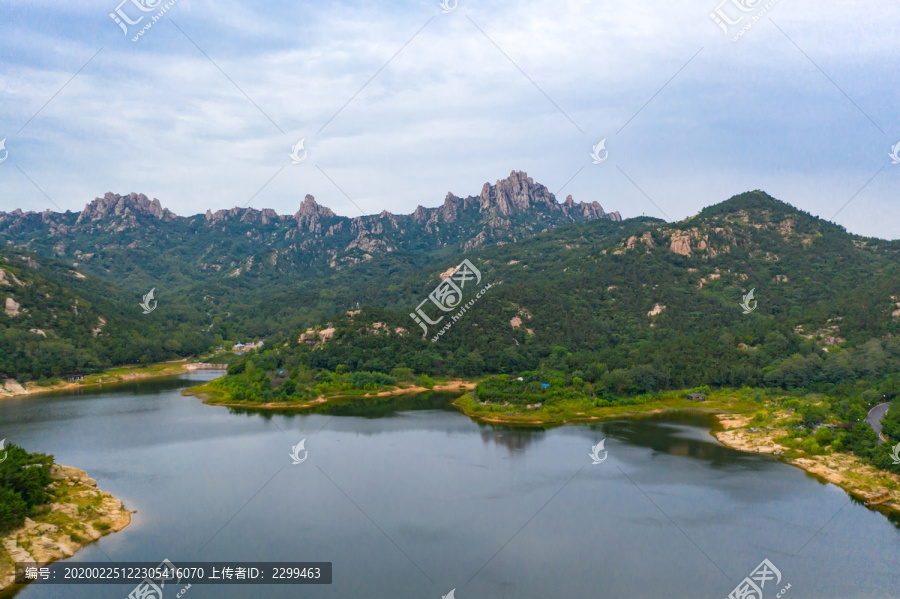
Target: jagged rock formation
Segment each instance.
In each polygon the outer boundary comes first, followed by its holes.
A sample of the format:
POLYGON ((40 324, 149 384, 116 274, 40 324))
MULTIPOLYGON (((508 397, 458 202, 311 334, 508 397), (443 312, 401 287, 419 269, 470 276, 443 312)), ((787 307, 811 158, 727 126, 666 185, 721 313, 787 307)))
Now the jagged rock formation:
POLYGON ((169 249, 197 268, 195 275, 218 275, 243 276, 266 268, 292 274, 318 263, 338 269, 396 251, 453 249, 466 253, 486 245, 512 243, 563 224, 601 219, 622 220, 617 212, 607 213, 598 202, 575 202, 571 195, 561 204, 549 190, 522 172, 514 171, 505 179, 483 185, 480 195, 461 198, 449 192, 440 206, 429 208, 419 205, 411 215, 396 215, 388 212, 351 218, 337 215, 307 194, 294 215, 279 215, 273 209, 237 208, 206 211, 205 215, 181 217, 162 207, 160 201, 135 193, 124 195, 109 193, 88 203, 81 213, 0 212, 0 241, 61 259, 71 259, 98 276, 129 272, 119 250, 143 250, 140 266, 169 249))
POLYGON ((76 225, 89 221, 96 221, 111 215, 124 216, 146 215, 162 220, 174 220, 177 216, 167 209, 163 209, 158 198, 151 201, 144 195, 132 193, 126 196, 122 196, 110 192, 86 205, 76 221, 76 225))

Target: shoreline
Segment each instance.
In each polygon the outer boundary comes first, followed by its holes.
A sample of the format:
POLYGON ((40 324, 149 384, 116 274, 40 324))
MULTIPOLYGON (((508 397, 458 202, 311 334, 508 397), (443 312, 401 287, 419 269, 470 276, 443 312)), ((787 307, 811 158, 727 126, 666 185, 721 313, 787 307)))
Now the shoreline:
POLYGON ((116 368, 94 375, 90 375, 81 381, 66 381, 47 386, 41 386, 34 382, 27 382, 23 385, 13 379, 0 380, 0 401, 4 400, 86 388, 99 387, 105 384, 110 385, 145 379, 178 375, 206 368, 196 366, 202 362, 189 362, 185 360, 155 364, 148 366, 128 366, 116 368))
MULTIPOLYGON (((465 395, 460 397, 451 404, 462 413, 473 420, 480 422, 510 426, 529 426, 552 427, 570 424, 579 424, 623 418, 633 418, 667 413, 684 412, 714 416, 725 412, 732 413, 740 413, 752 410, 754 405, 737 403, 726 404, 720 401, 712 400, 701 403, 679 399, 667 399, 639 404, 633 404, 615 407, 582 407, 586 411, 550 413, 538 410, 531 413, 513 412, 502 412, 480 409, 483 404, 472 405, 473 399, 465 395)), ((500 404, 488 404, 492 408, 513 407, 500 404)))
POLYGON ((823 481, 839 487, 853 498, 865 504, 867 508, 887 514, 900 514, 900 492, 892 491, 890 485, 895 489, 900 485, 900 476, 871 466, 855 455, 848 453, 839 453, 795 456, 798 451, 775 443, 774 438, 785 433, 781 430, 751 432, 747 427, 753 415, 741 412, 739 407, 726 408, 722 406, 708 407, 676 405, 664 405, 644 410, 626 409, 613 413, 608 411, 602 414, 576 413, 574 418, 526 419, 524 414, 508 415, 476 412, 466 405, 462 397, 452 403, 467 417, 480 422, 510 426, 542 427, 578 424, 624 418, 633 418, 657 414, 682 412, 705 414, 716 418, 718 424, 710 429, 710 435, 726 447, 750 453, 766 453, 789 465, 799 468, 823 481), (891 491, 893 498, 887 502, 875 505, 868 503, 869 497, 886 490, 891 491))
POLYGON ((783 434, 782 430, 752 432, 744 428, 750 421, 750 417, 732 414, 716 414, 721 428, 712 430, 710 434, 725 446, 745 452, 769 454, 786 464, 800 468, 811 475, 839 487, 852 497, 862 502, 870 509, 881 512, 900 513, 900 499, 897 492, 892 492, 893 499, 877 505, 869 504, 868 498, 879 491, 886 490, 889 484, 900 485, 900 476, 875 468, 853 454, 843 453, 817 455, 793 456, 794 450, 779 444, 774 440, 774 436, 783 434))
POLYGON ((34 519, 26 518, 23 526, 4 535, 0 540, 0 593, 26 586, 15 584, 15 563, 32 563, 44 565, 73 556, 77 551, 107 535, 124 530, 131 522, 131 511, 126 509, 121 501, 110 494, 97 488, 95 480, 89 477, 85 471, 72 467, 55 464, 51 467, 50 475, 53 480, 47 488, 53 498, 34 519))
MULTIPOLYGON (((676 398, 614 408, 585 408, 585 412, 563 413, 526 413, 507 411, 480 410, 471 405, 474 401, 468 392, 477 387, 477 382, 452 380, 440 385, 435 385, 432 391, 466 391, 451 404, 467 417, 475 421, 493 425, 536 427, 551 427, 682 412, 707 415, 717 420, 709 434, 724 446, 750 453, 768 453, 785 463, 799 468, 823 481, 836 485, 870 509, 884 513, 900 513, 900 493, 894 491, 900 484, 900 476, 876 468, 863 462, 861 458, 849 453, 810 455, 778 444, 773 439, 786 433, 781 429, 752 432, 747 427, 758 405, 745 402, 725 401, 711 399, 701 403, 676 398), (885 503, 874 505, 868 503, 869 497, 883 490, 891 490, 893 498, 885 503)), ((301 404, 289 404, 273 402, 264 404, 228 403, 210 402, 210 395, 198 390, 185 389, 182 394, 200 397, 205 405, 252 409, 301 410, 326 403, 331 400, 350 398, 363 399, 429 391, 424 388, 416 386, 385 391, 372 395, 342 395, 323 397, 301 404)), ((494 403, 493 408, 509 407, 494 403)))
POLYGON ((211 401, 212 396, 203 390, 193 390, 200 386, 184 389, 181 395, 198 397, 205 405, 237 408, 271 410, 302 410, 327 403, 333 400, 342 399, 371 399, 381 397, 387 397, 412 393, 456 391, 464 390, 469 391, 476 387, 478 383, 454 379, 442 384, 436 384, 430 389, 419 386, 415 386, 391 389, 373 394, 355 395, 342 395, 322 396, 310 401, 299 403, 276 402, 258 403, 241 402, 237 403, 231 402, 227 403, 211 401))

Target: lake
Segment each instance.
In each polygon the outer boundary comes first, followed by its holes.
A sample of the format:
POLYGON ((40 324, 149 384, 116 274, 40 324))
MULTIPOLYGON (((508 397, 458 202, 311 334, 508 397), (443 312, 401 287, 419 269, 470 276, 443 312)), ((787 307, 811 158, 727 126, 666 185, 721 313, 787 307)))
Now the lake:
MULTIPOLYGON (((345 401, 304 414, 243 411, 205 405, 179 391, 214 376, 211 372, 187 375, 82 392, 0 401, 0 436, 29 450, 54 454, 58 463, 79 467, 136 513, 129 527, 79 551, 70 561, 227 561, 333 561, 332 586, 192 586, 184 598, 287 598, 439 599, 455 588, 455 599, 590 597, 723 599, 766 558, 780 571, 781 581, 768 580, 763 596, 793 599, 875 599, 900 597, 900 525, 856 502, 838 488, 766 456, 738 452, 720 445, 709 433, 711 420, 695 415, 652 417, 539 430, 476 424, 448 405, 453 396, 435 393, 366 402, 345 401), (293 465, 291 448, 304 438, 309 459, 293 465), (600 464, 592 464, 591 448, 605 438, 600 464)), ((120 585, 61 586, 33 585, 18 593, 17 598, 125 598, 133 587, 120 585)))

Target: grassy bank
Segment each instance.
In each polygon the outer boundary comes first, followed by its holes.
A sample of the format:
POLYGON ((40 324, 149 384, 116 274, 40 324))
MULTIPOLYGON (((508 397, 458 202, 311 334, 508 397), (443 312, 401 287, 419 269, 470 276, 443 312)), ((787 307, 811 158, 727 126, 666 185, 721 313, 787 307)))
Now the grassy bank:
POLYGON ((688 391, 668 392, 624 398, 620 400, 594 400, 561 394, 543 404, 479 401, 476 393, 465 394, 453 403, 470 418, 489 423, 543 427, 620 418, 672 411, 691 411, 717 415, 720 423, 711 433, 723 444, 742 451, 770 454, 787 463, 799 467, 821 479, 841 487, 856 499, 865 502, 875 495, 887 491, 893 495, 892 499, 873 508, 886 513, 900 511, 900 472, 892 472, 881 458, 887 446, 875 446, 874 433, 865 423, 842 423, 825 409, 830 398, 821 395, 807 396, 750 389, 723 389, 706 393, 706 400, 698 402, 688 399, 688 391), (859 449, 860 456, 850 448, 859 449))
POLYGON ((141 366, 124 366, 85 376, 82 380, 74 381, 58 379, 46 379, 35 382, 27 382, 23 385, 11 379, 0 379, 0 399, 78 389, 120 383, 142 379, 177 375, 192 371, 192 361, 181 360, 176 362, 171 362, 141 366))
POLYGON ((602 404, 579 398, 561 399, 540 404, 532 404, 479 402, 475 394, 469 393, 456 400, 453 404, 469 417, 483 422, 537 426, 553 426, 571 423, 603 420, 671 411, 683 411, 688 410, 713 414, 726 413, 748 413, 760 407, 753 398, 727 390, 708 393, 706 401, 698 402, 687 398, 688 391, 669 392, 624 398, 618 406, 615 401, 607 401, 602 404))
POLYGON ((376 391, 361 389, 345 389, 322 393, 316 398, 287 401, 275 401, 260 399, 252 399, 236 400, 222 381, 218 379, 183 390, 182 395, 195 396, 203 400, 204 404, 231 407, 282 410, 286 409, 301 410, 324 404, 332 400, 354 398, 361 400, 430 391, 458 391, 463 392, 474 389, 477 383, 468 381, 456 380, 435 381, 427 387, 410 383, 401 383, 395 386, 384 387, 376 391))
POLYGON ((739 450, 771 454, 839 486, 863 501, 880 492, 893 492, 895 497, 877 508, 882 511, 900 511, 897 495, 900 485, 900 469, 885 462, 886 445, 879 446, 872 428, 852 417, 858 409, 838 411, 845 402, 819 394, 803 394, 750 388, 709 390, 704 388, 701 402, 689 398, 692 390, 670 391, 631 396, 590 397, 579 387, 524 385, 526 393, 517 396, 516 381, 507 379, 478 381, 448 380, 437 382, 427 388, 409 382, 374 391, 360 389, 325 392, 317 396, 289 401, 254 399, 235 400, 224 381, 220 379, 185 390, 183 394, 199 396, 207 404, 251 409, 304 410, 335 400, 356 399, 361 402, 406 393, 416 393, 430 390, 459 392, 460 396, 452 404, 469 418, 487 423, 519 426, 548 427, 671 412, 686 411, 716 415, 722 424, 711 432, 721 443, 739 450), (849 414, 849 422, 841 416, 849 414))

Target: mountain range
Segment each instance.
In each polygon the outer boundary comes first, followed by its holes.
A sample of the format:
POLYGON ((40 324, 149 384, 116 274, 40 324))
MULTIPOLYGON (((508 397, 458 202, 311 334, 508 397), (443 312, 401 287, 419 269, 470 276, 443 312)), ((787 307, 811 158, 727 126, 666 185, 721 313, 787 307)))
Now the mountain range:
POLYGON ((173 287, 189 286, 198 280, 268 271, 278 275, 301 274, 306 270, 339 269, 391 253, 444 251, 449 254, 467 252, 489 245, 511 243, 562 224, 587 222, 598 219, 622 220, 618 212, 608 213, 596 202, 575 202, 570 195, 560 204, 544 185, 537 184, 523 172, 512 172, 506 179, 483 185, 480 195, 461 198, 449 193, 440 207, 426 208, 420 205, 411 215, 379 214, 352 218, 339 216, 307 194, 294 215, 279 215, 272 209, 236 208, 187 217, 178 216, 142 194, 121 195, 110 193, 91 202, 79 213, 0 211, 0 240, 12 246, 76 263, 81 268, 124 286, 138 289, 162 280, 173 287))
POLYGON ((793 355, 833 354, 900 333, 899 242, 859 237, 758 191, 741 194, 675 224, 645 217, 624 220, 594 203, 557 202, 554 195, 521 172, 513 172, 508 178, 484 187, 479 195, 462 198, 448 194, 441 207, 418 208, 410 215, 381 214, 354 218, 340 217, 308 195, 293 216, 244 207, 182 217, 140 194, 97 197, 79 213, 0 213, 1 302, 17 304, 16 313, 0 312, 0 373, 24 380, 122 363, 165 360, 252 337, 291 342, 310 327, 335 329, 334 339, 314 355, 325 364, 377 370, 403 364, 422 372, 470 374, 534 367, 561 346, 615 370, 646 366, 673 384, 759 381, 793 355), (464 257, 476 266, 491 289, 466 318, 433 343, 409 315, 464 257), (152 287, 160 308, 143 315, 139 302, 152 287), (752 311, 741 308, 752 291, 752 311))

